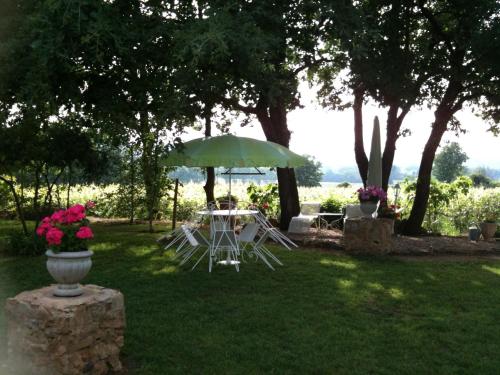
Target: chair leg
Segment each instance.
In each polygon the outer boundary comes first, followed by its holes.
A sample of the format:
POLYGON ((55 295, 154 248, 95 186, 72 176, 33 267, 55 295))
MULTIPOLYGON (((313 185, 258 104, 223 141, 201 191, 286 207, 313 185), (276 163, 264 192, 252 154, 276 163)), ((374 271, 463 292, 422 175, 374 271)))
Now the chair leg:
POLYGON ((283 266, 283 263, 274 255, 265 247, 263 246, 261 246, 259 250, 261 251, 272 259, 278 264, 282 266, 283 266))
POLYGON ((259 249, 256 248, 253 250, 256 255, 256 257, 261 259, 266 265, 274 271, 275 270, 273 266, 271 265, 267 259, 264 254, 261 253, 259 249))
POLYGON ((198 260, 194 265, 191 270, 194 270, 195 268, 209 251, 209 249, 207 249, 200 257, 198 260))

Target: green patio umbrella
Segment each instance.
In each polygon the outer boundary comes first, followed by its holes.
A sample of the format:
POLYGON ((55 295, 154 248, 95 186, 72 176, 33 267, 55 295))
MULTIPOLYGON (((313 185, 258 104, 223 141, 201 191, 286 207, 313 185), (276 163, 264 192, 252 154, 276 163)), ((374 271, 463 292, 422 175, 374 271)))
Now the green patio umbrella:
POLYGON ((288 168, 302 166, 307 163, 307 159, 276 143, 231 135, 220 135, 222 136, 208 137, 195 139, 184 143, 182 149, 174 150, 164 161, 164 165, 169 166, 212 167, 225 167, 229 168, 229 194, 231 194, 231 180, 232 168, 241 167, 275 167, 288 168))
POLYGON ((219 136, 194 139, 183 144, 183 149, 175 150, 164 160, 164 165, 171 166, 212 167, 225 167, 229 168, 242 167, 296 167, 305 165, 307 160, 303 157, 276 143, 231 135, 223 135, 219 136))

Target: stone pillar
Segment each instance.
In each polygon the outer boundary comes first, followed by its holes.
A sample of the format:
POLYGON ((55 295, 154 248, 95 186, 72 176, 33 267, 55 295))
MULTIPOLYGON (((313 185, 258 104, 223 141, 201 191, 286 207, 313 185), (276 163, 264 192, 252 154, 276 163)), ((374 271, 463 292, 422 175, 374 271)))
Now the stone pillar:
POLYGON ((390 252, 392 249, 392 243, 393 221, 388 219, 358 218, 346 219, 344 226, 344 234, 343 243, 346 251, 356 253, 383 254, 390 252))
POLYGON ((118 291, 93 285, 86 285, 81 296, 68 298, 52 296, 52 287, 19 293, 16 297, 7 299, 6 306, 9 364, 13 371, 39 375, 106 374, 110 371, 120 371, 122 367, 119 357, 120 350, 124 342, 125 313, 123 295, 118 291))

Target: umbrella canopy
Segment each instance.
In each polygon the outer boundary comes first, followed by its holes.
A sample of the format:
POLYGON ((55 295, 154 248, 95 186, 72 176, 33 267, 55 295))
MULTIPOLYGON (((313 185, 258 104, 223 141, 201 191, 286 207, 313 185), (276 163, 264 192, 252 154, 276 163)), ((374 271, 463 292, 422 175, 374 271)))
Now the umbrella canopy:
POLYGON ((382 187, 382 163, 381 152, 380 129, 379 120, 377 116, 375 116, 372 137, 370 154, 368 170, 367 181, 367 186, 375 186, 382 187))
POLYGON ((297 167, 305 165, 307 161, 305 158, 276 143, 231 135, 222 135, 222 136, 199 138, 184 143, 182 149, 173 151, 164 161, 164 165, 171 166, 212 167, 226 167, 230 168, 241 167, 297 167))

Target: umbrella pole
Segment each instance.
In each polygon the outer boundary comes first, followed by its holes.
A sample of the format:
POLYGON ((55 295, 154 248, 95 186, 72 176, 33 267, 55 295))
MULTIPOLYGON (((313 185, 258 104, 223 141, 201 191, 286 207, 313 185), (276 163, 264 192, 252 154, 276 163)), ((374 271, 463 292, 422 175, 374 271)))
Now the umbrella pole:
POLYGON ((229 168, 229 194, 228 198, 229 204, 229 209, 231 212, 231 188, 232 172, 232 168, 229 168))

